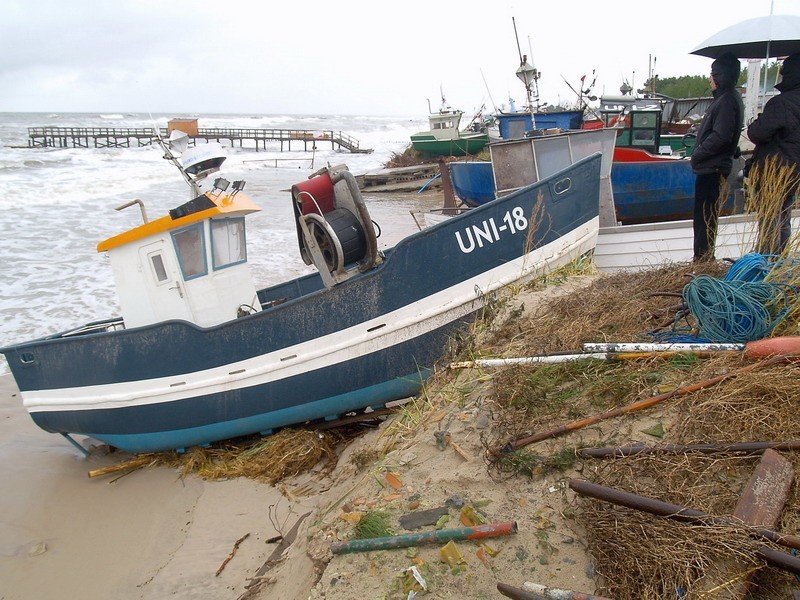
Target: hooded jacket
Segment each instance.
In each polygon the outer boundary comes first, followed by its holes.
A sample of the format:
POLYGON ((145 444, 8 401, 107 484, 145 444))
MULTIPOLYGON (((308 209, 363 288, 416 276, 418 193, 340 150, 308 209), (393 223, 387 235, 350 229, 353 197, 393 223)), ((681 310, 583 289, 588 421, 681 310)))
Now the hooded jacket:
POLYGON ((800 54, 793 54, 784 61, 782 68, 782 81, 774 86, 781 92, 769 100, 756 120, 747 129, 748 138, 755 144, 753 162, 761 162, 771 155, 780 155, 790 164, 800 165, 800 54))
POLYGON ((744 108, 741 96, 735 88, 740 72, 740 63, 733 55, 723 55, 712 63, 711 72, 717 87, 713 92, 713 100, 704 116, 697 134, 696 143, 691 159, 692 170, 697 174, 707 174, 718 173, 726 177, 730 174, 743 125, 744 108))

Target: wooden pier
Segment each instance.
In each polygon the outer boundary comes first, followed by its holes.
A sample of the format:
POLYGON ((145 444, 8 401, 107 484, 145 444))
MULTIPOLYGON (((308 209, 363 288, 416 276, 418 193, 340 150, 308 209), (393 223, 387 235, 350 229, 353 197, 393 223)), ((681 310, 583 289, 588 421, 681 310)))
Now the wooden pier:
MULTIPOLYGON (((301 145, 304 151, 313 150, 320 143, 330 143, 332 149, 345 149, 352 153, 369 153, 373 150, 361 148, 358 140, 339 131, 328 130, 322 131, 287 129, 243 129, 221 128, 198 128, 197 133, 190 136, 191 144, 195 145, 198 140, 219 142, 226 140, 233 146, 245 147, 245 142, 252 143, 256 151, 267 148, 267 143, 278 142, 282 151, 301 145)), ((156 142, 159 135, 166 140, 169 134, 167 128, 57 127, 28 127, 28 146, 35 148, 124 148, 148 146, 156 142)))

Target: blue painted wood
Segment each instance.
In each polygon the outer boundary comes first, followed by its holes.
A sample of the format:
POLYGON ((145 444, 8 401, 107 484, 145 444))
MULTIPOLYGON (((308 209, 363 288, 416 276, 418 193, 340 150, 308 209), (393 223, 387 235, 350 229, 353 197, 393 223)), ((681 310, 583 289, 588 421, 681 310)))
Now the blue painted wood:
POLYGON ((470 207, 478 206, 494 199, 495 195, 495 185, 491 162, 483 161, 473 161, 469 162, 453 161, 448 164, 452 183, 454 191, 462 203, 470 207))
MULTIPOLYGON (((617 220, 624 224, 642 223, 691 219, 693 215, 695 177, 688 160, 666 160, 645 162, 614 162, 611 171, 611 180, 617 220)), ((458 162, 450 163, 451 175, 454 191, 461 201, 468 206, 477 206, 494 198, 495 188, 491 162, 486 161, 458 162)), ((732 192, 721 209, 721 215, 732 214, 734 207, 734 196, 732 192)))
POLYGON ((529 112, 501 113, 496 115, 501 139, 514 139, 511 131, 512 123, 521 122, 525 132, 534 129, 534 118, 536 129, 547 129, 556 128, 566 130, 580 129, 583 118, 583 111, 558 111, 546 113, 536 112, 532 117, 529 112))

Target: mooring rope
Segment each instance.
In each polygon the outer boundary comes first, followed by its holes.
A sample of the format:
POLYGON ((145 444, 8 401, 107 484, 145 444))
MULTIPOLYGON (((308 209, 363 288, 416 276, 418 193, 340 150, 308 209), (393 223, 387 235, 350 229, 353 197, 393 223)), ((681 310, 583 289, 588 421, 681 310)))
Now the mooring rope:
POLYGON ((800 259, 754 253, 749 253, 734 262, 721 279, 706 275, 699 275, 683 288, 682 303, 674 315, 669 330, 663 330, 667 323, 647 334, 654 342, 671 343, 745 343, 767 337, 786 316, 796 311, 800 305, 800 291, 796 285, 800 280, 800 259))
POLYGON ((753 282, 758 281, 763 281, 770 272, 775 264, 776 257, 772 255, 766 255, 758 253, 749 253, 736 260, 731 266, 722 279, 728 281, 736 280, 753 282))
POLYGON ((762 281, 722 280, 706 275, 700 275, 687 284, 683 291, 683 297, 692 315, 697 319, 700 336, 715 342, 730 342, 743 343, 767 337, 788 312, 788 292, 795 291, 791 286, 779 283, 766 283, 762 281))

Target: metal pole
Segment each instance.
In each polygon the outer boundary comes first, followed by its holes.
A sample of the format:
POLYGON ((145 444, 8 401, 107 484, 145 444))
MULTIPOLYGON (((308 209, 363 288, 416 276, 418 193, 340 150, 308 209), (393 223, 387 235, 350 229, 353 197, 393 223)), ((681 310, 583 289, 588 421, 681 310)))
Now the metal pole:
POLYGON ((791 450, 800 449, 800 440, 798 441, 772 442, 745 442, 722 444, 716 444, 672 445, 650 446, 642 444, 618 447, 590 448, 585 448, 578 450, 578 455, 583 458, 623 457, 641 454, 678 454, 690 452, 696 452, 704 454, 727 453, 759 454, 769 448, 777 450, 791 450))
POLYGON ((402 548, 429 544, 444 543, 453 540, 457 541, 481 539, 508 535, 517 532, 517 522, 505 522, 503 523, 487 524, 478 526, 439 530, 386 537, 359 539, 333 543, 330 548, 333 554, 341 554, 353 552, 402 548))
POLYGON ((785 547, 800 549, 800 537, 792 535, 785 535, 769 529, 749 525, 739 519, 728 517, 722 517, 712 516, 700 511, 632 493, 578 479, 570 479, 569 484, 570 488, 580 495, 592 497, 621 506, 684 522, 714 525, 725 525, 746 528, 751 537, 770 541, 785 547))
POLYGON ((583 343, 583 350, 586 352, 655 352, 660 351, 683 352, 706 351, 711 352, 734 351, 741 351, 745 349, 745 344, 733 343, 641 343, 611 342, 609 343, 583 343))

